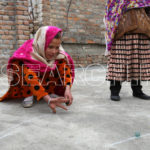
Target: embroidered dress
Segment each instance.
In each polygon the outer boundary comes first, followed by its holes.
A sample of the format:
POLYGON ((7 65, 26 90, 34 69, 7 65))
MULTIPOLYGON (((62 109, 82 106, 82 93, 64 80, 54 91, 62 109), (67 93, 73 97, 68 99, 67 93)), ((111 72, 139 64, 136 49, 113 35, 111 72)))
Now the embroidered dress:
POLYGON ((150 7, 150 0, 109 0, 107 1, 105 17, 106 34, 105 36, 106 40, 106 46, 108 51, 111 50, 111 47, 113 43, 116 31, 119 24, 120 19, 123 14, 124 13, 128 10, 133 8, 150 7))
POLYGON ((12 64, 13 74, 13 80, 10 84, 10 87, 6 94, 2 97, 1 96, 0 101, 4 100, 5 99, 12 99, 29 97, 29 96, 33 95, 35 96, 37 100, 39 100, 44 96, 50 94, 56 94, 61 96, 65 96, 62 94, 64 94, 66 85, 71 85, 72 81, 72 79, 71 70, 66 61, 62 59, 63 60, 60 59, 55 70, 44 72, 46 73, 41 73, 39 74, 30 69, 25 65, 24 65, 22 61, 14 60, 12 64))
MULTIPOLYGON (((147 27, 143 28, 143 24, 141 26, 137 26, 137 21, 135 22, 133 21, 134 19, 129 20, 130 17, 128 15, 131 14, 133 18, 141 19, 146 19, 144 18, 138 18, 136 14, 140 12, 144 12, 142 7, 146 7, 148 11, 149 10, 147 6, 149 6, 150 2, 150 1, 119 1, 119 3, 113 6, 114 2, 115 1, 112 1, 111 5, 109 0, 108 2, 110 5, 107 7, 110 9, 108 14, 113 16, 107 16, 109 17, 108 21, 111 17, 112 20, 110 21, 113 28, 109 28, 109 35, 113 37, 113 38, 109 38, 109 42, 111 43, 105 43, 109 46, 108 50, 110 50, 110 54, 108 58, 108 71, 106 77, 107 80, 123 81, 140 80, 145 81, 150 80, 150 37, 143 33, 148 32, 147 27), (119 28, 126 24, 129 28, 128 29, 124 28, 119 28), (115 38, 118 34, 122 36, 116 39, 115 38), (115 16, 112 12, 116 13, 116 19, 113 15, 115 16), (133 28, 131 31, 130 27, 133 28), (122 31, 123 35, 120 34, 121 33, 122 31), (131 11, 132 9, 132 13, 130 13, 131 11), (130 24, 132 25, 134 26, 130 26, 130 24), (126 17, 127 12, 128 14, 126 17), (146 31, 143 30, 146 29, 146 31)), ((146 23, 150 25, 150 20, 148 17, 148 21, 146 23)), ((143 14, 139 14, 138 16, 143 16, 143 14)), ((143 23, 144 23, 145 20, 143 20, 143 23)))
POLYGON ((112 50, 109 52, 111 53, 109 57, 108 64, 108 70, 106 78, 108 80, 124 81, 139 80, 146 81, 150 80, 150 46, 148 37, 143 34, 125 34, 123 37, 118 40, 115 41, 112 46, 112 50))

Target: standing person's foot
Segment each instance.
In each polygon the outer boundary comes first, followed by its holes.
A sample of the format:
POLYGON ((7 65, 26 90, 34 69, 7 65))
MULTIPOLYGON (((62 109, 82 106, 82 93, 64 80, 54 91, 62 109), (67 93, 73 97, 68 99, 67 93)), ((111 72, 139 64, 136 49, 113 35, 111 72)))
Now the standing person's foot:
POLYGON ((111 95, 110 98, 112 101, 120 101, 120 96, 118 95, 111 95))
POLYGON ((121 88, 121 81, 111 80, 110 83, 110 88, 111 94, 110 99, 113 101, 120 101, 120 96, 119 95, 121 88))
POLYGON ((133 96, 138 98, 146 100, 150 100, 150 96, 147 95, 142 92, 143 93, 133 93, 133 96))
POLYGON ((33 103, 34 97, 32 96, 28 97, 27 97, 23 100, 22 104, 24 108, 28 108, 33 106, 33 103))

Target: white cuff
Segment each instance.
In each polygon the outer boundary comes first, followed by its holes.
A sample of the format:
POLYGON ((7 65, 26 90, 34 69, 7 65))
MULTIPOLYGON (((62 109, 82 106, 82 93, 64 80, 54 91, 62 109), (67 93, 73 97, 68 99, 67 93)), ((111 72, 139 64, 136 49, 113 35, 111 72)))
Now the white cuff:
POLYGON ((48 100, 48 107, 51 101, 51 98, 49 99, 48 100))

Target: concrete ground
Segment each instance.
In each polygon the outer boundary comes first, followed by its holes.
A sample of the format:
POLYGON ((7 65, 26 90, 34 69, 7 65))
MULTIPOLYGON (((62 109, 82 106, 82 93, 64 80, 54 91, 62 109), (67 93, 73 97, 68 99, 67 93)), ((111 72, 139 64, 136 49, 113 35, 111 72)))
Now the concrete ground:
MULTIPOLYGON (((3 150, 71 150, 150 150, 150 101, 142 100, 133 97, 129 83, 124 83, 120 94, 121 98, 121 102, 115 102, 110 100, 109 83, 105 79, 106 66, 100 65, 95 67, 91 65, 87 68, 76 69, 76 79, 72 91, 74 98, 74 102, 67 112, 58 108, 56 114, 52 114, 46 103, 44 101, 36 102, 32 108, 23 108, 21 105, 21 100, 8 100, 0 103, 0 149, 3 150)), ((0 95, 3 95, 6 91, 8 87, 6 77, 0 77, 0 95)), ((150 95, 150 82, 145 82, 143 88, 144 92, 150 95)))

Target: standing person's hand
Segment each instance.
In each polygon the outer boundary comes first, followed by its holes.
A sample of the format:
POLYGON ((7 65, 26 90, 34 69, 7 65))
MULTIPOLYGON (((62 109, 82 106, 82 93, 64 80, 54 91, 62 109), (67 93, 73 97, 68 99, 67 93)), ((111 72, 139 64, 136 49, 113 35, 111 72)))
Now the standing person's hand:
POLYGON ((59 107, 65 110, 67 110, 67 108, 63 105, 62 104, 62 103, 66 103, 67 101, 64 97, 50 98, 49 94, 48 96, 47 94, 45 97, 44 95, 44 99, 48 104, 48 106, 52 109, 53 113, 56 113, 56 107, 59 107))
POLYGON ((67 101, 66 105, 67 104, 69 106, 72 104, 73 100, 72 94, 71 93, 71 89, 69 85, 67 85, 66 88, 64 96, 67 101))

